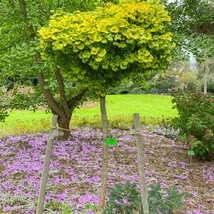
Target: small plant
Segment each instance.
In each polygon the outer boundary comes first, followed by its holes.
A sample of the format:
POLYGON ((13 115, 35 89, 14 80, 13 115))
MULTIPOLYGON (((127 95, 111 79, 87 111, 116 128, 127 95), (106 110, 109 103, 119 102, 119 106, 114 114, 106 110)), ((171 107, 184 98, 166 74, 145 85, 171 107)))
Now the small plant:
MULTIPOLYGON (((139 214, 143 214, 143 210, 140 197, 140 193, 136 188, 136 184, 132 184, 128 181, 123 185, 116 184, 114 188, 109 188, 109 199, 106 204, 104 211, 104 213, 109 214, 113 214, 117 213, 126 214, 134 213, 135 212, 139 214)), ((148 198, 150 213, 153 214, 159 213, 164 214, 168 214, 172 213, 176 210, 182 208, 183 204, 182 201, 183 197, 186 193, 179 194, 176 187, 166 189, 166 192, 162 192, 161 189, 160 184, 155 185, 151 185, 148 198)))
POLYGON ((52 212, 55 211, 61 211, 59 212, 65 214, 69 214, 73 213, 70 207, 67 203, 61 203, 54 200, 50 200, 46 203, 45 208, 45 210, 52 211, 52 212))
POLYGON ((158 126, 150 127, 149 130, 150 131, 153 133, 155 133, 159 135, 162 135, 168 138, 174 139, 178 136, 179 132, 180 131, 175 129, 169 125, 166 126, 158 126))
POLYGON ((187 193, 183 193, 179 194, 176 188, 177 187, 173 187, 166 189, 166 196, 161 190, 160 184, 156 184, 158 185, 151 185, 149 193, 149 201, 150 213, 154 213, 153 214, 157 213, 166 214, 170 214, 174 211, 178 209, 182 208, 183 204, 182 202, 183 196, 187 193))
POLYGON ((109 192, 109 200, 106 205, 106 207, 104 211, 104 213, 112 214, 117 213, 122 213, 126 214, 141 210, 141 201, 139 197, 139 193, 136 188, 136 186, 135 184, 131 184, 130 181, 126 181, 125 185, 124 186, 117 184, 116 184, 114 188, 108 188, 109 192))

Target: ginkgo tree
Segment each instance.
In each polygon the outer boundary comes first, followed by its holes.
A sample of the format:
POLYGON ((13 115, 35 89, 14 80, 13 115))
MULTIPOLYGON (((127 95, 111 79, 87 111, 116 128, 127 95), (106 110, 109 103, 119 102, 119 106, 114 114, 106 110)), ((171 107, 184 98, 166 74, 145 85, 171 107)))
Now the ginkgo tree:
POLYGON ((84 87, 94 91, 100 98, 100 106, 102 115, 103 133, 104 143, 103 141, 103 159, 102 172, 101 191, 99 203, 99 209, 103 207, 105 202, 107 177, 108 155, 108 148, 105 143, 105 140, 108 136, 107 117, 105 103, 105 98, 109 88, 117 85, 126 77, 135 72, 148 74, 152 71, 162 72, 166 69, 171 58, 171 50, 174 45, 172 41, 172 35, 169 31, 170 19, 167 12, 159 2, 153 0, 148 2, 134 1, 121 1, 118 5, 108 3, 96 8, 94 11, 69 13, 57 13, 52 16, 47 27, 44 27, 39 30, 40 40, 39 50, 43 59, 57 64, 61 70, 64 77, 68 76, 73 81, 81 83, 84 87))

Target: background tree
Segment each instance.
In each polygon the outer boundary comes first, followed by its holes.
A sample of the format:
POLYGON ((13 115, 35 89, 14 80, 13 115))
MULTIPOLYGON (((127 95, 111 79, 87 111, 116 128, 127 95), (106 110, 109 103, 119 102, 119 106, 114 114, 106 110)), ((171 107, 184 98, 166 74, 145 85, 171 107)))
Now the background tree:
POLYGON ((193 0, 185 0, 169 2, 170 1, 163 0, 164 5, 169 12, 170 18, 171 16, 172 22, 171 29, 173 33, 173 38, 176 43, 176 49, 174 49, 174 55, 176 60, 183 61, 185 55, 187 55, 191 52, 196 56, 198 61, 202 60, 206 58, 212 57, 214 53, 213 49, 214 45, 213 38, 214 40, 214 22, 213 24, 214 16, 214 12, 213 1, 193 0))
MULTIPOLYGON (((9 0, 11 1, 2 0, 0 3, 0 21, 1 25, 0 30, 0 64, 1 80, 2 84, 6 84, 8 80, 12 81, 9 87, 19 87, 20 84, 34 87, 30 94, 22 93, 20 95, 20 90, 16 89, 12 95, 14 95, 10 103, 9 107, 23 109, 29 108, 29 106, 33 106, 34 109, 38 107, 40 100, 43 105, 45 100, 52 113, 59 115, 59 126, 68 129, 70 120, 74 109, 84 95, 87 89, 71 81, 68 76, 62 76, 59 68, 54 63, 45 62, 40 58, 40 54, 35 48, 38 43, 38 29, 46 24, 50 17, 55 11, 61 10, 71 12, 77 10, 81 11, 94 9, 99 1, 94 0, 88 1, 72 1, 56 0, 40 1, 20 0, 9 0), (38 79, 39 85, 33 84, 38 79), (16 85, 13 83, 15 78, 16 85)), ((67 139, 69 132, 65 132, 63 138, 63 139, 67 139)))
POLYGON ((214 58, 209 58, 211 59, 207 59, 200 64, 199 67, 199 77, 201 80, 204 90, 204 94, 207 94, 207 88, 209 83, 213 83, 214 81, 214 58))
MULTIPOLYGON (((173 50, 173 60, 172 65, 174 65, 178 62, 181 63, 181 62, 189 60, 190 53, 193 53, 196 58, 198 62, 202 62, 208 59, 213 57, 214 53, 214 23, 213 25, 214 16, 213 1, 191 0, 174 1, 170 1, 162 0, 161 2, 165 5, 165 9, 168 10, 171 19, 172 25, 169 27, 173 34, 173 40, 176 44, 176 46, 173 50)), ((196 75, 195 71, 192 71, 192 75, 190 72, 182 72, 182 78, 178 79, 188 83, 190 85, 188 87, 193 89, 198 87, 198 82, 192 77, 196 75), (191 82, 194 80, 194 84, 191 82)), ((164 87, 162 91, 166 92, 168 88, 176 86, 176 81, 170 82, 166 79, 167 74, 163 75, 158 74, 153 80, 162 78, 165 79, 165 86, 159 82, 156 83, 161 87, 164 87)), ((138 78, 138 85, 145 85, 145 78, 138 78)), ((130 87, 123 87, 123 88, 118 90, 127 93, 130 87)), ((152 73, 153 78, 157 73, 152 73)), ((132 79, 128 82, 129 86, 132 81, 132 79)), ((137 92, 142 93, 142 90, 137 90, 137 92)), ((117 89, 115 90, 110 90, 114 93, 117 89)), ((151 77, 147 78, 147 83, 150 78, 151 77)), ((181 74, 177 75, 180 76, 181 74)))
MULTIPOLYGON (((214 56, 214 22, 213 24, 214 16, 214 4, 213 0, 206 1, 200 0, 192 0, 170 1, 162 0, 162 1, 172 20, 171 30, 173 33, 173 39, 176 44, 176 47, 173 51, 173 61, 182 61, 189 60, 189 54, 193 53, 199 64, 201 63, 199 70, 204 72, 206 70, 201 69, 206 63, 202 62, 210 61, 214 56)), ((202 72, 200 72, 200 76, 203 77, 202 72)), ((206 76, 206 72, 203 74, 206 76)), ((202 80, 207 78, 202 78, 202 80)))
POLYGON ((102 115, 103 131, 103 161, 102 170, 101 193, 99 204, 99 209, 103 207, 105 202, 107 177, 108 155, 108 148, 105 143, 105 140, 108 136, 108 132, 107 117, 105 105, 105 97, 109 88, 117 85, 126 77, 135 72, 145 74, 155 70, 160 72, 166 69, 171 58, 171 48, 173 47, 171 35, 167 27, 170 23, 170 18, 162 6, 155 1, 132 3, 123 2, 116 5, 108 3, 90 12, 76 12, 72 14, 66 13, 57 13, 51 17, 48 27, 43 28, 39 31, 41 39, 39 48, 41 52, 43 59, 57 64, 61 70, 63 75, 69 75, 71 80, 80 82, 83 86, 92 90, 100 97, 100 106, 102 115))

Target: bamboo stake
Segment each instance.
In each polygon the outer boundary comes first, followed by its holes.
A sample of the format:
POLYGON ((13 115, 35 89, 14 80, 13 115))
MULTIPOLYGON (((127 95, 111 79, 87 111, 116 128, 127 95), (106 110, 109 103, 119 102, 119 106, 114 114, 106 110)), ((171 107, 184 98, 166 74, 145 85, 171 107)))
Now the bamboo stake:
POLYGON ((98 211, 102 210, 105 205, 106 193, 107 184, 108 170, 108 147, 106 144, 106 139, 109 133, 108 132, 108 125, 106 107, 106 97, 100 97, 100 107, 102 120, 103 140, 103 146, 102 163, 102 173, 101 180, 100 195, 98 203, 98 211))
POLYGON ((140 177, 140 181, 141 199, 143 207, 143 210, 144 214, 149 214, 148 196, 146 183, 144 167, 143 157, 142 146, 142 137, 140 131, 140 118, 138 113, 136 113, 132 116, 134 116, 135 130, 135 134, 137 146, 138 160, 138 168, 140 177))
POLYGON ((59 116, 55 115, 52 118, 51 128, 50 130, 48 139, 47 144, 45 158, 42 175, 40 186, 39 194, 38 199, 38 203, 37 207, 36 214, 42 214, 43 212, 44 207, 44 203, 46 188, 48 178, 50 161, 52 152, 53 143, 54 139, 57 134, 56 131, 57 131, 56 126, 57 121, 58 117, 59 116))

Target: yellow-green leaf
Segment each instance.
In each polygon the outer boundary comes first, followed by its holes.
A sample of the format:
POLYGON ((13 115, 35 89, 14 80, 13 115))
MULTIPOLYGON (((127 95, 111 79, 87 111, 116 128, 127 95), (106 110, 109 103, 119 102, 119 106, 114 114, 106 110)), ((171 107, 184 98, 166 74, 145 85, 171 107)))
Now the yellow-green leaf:
POLYGON ((106 51, 107 50, 103 49, 100 51, 99 52, 98 56, 100 57, 104 57, 106 55, 106 51))
POLYGON ((98 47, 92 47, 91 52, 92 55, 97 55, 98 51, 99 53, 100 48, 98 47))
POLYGON ((82 43, 81 43, 76 46, 76 47, 81 50, 85 49, 84 48, 84 44, 82 43))

